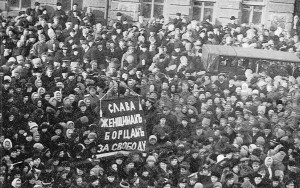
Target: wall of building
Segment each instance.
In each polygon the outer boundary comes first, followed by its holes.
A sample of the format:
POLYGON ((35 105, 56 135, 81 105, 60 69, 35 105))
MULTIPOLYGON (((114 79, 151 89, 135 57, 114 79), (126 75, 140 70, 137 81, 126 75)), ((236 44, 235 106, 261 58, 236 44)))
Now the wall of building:
POLYGON ((269 0, 267 1, 266 10, 266 15, 267 15, 265 19, 266 23, 267 26, 270 27, 277 28, 275 27, 279 26, 285 29, 289 30, 292 28, 293 16, 294 10, 295 0, 269 0))
POLYGON ((110 4, 109 9, 110 10, 108 16, 109 19, 111 20, 116 19, 116 15, 118 11, 119 12, 126 16, 129 20, 137 21, 139 16, 140 14, 141 16, 141 0, 110 0, 109 3, 110 4))
MULTIPOLYGON (((47 8, 48 12, 51 12, 55 10, 57 1, 62 3, 62 9, 66 11, 67 12, 71 9, 71 5, 74 3, 76 3, 79 5, 79 9, 85 11, 87 7, 91 7, 96 18, 96 21, 104 21, 105 23, 105 15, 107 3, 106 4, 107 0, 63 0, 39 0, 42 6, 47 8)), ((32 7, 34 7, 34 5, 35 1, 32 1, 32 7)))
POLYGON ((225 0, 227 1, 220 0, 216 0, 215 6, 214 10, 213 23, 218 24, 226 24, 230 22, 230 17, 233 16, 234 16, 240 20, 242 16, 241 14, 241 10, 242 6, 241 7, 242 0, 225 0))
MULTIPOLYGON (((49 12, 54 11, 57 2, 61 2, 63 4, 63 8, 69 10, 74 2, 78 3, 80 8, 84 10, 89 6, 91 7, 96 15, 97 21, 103 21, 103 18, 110 20, 115 19, 117 12, 122 12, 129 20, 137 21, 139 16, 142 15, 142 0, 39 0, 40 3, 47 8, 49 12), (108 5, 108 18, 106 18, 106 13, 107 7, 108 5)), ((268 27, 272 27, 274 28, 278 26, 290 30, 292 26, 295 3, 295 0, 265 0, 264 11, 262 18, 262 23, 268 27)), ((200 0, 202 1, 215 2, 212 18, 212 22, 216 24, 228 24, 232 15, 241 20, 241 17, 243 0, 200 0)), ((177 12, 180 12, 185 18, 191 18, 193 14, 193 5, 195 0, 165 0, 163 16, 166 18, 166 22, 174 18, 177 12)), ((0 9, 5 10, 6 0, 0 0, 0 9)), ((31 1, 33 8, 35 0, 31 1)))

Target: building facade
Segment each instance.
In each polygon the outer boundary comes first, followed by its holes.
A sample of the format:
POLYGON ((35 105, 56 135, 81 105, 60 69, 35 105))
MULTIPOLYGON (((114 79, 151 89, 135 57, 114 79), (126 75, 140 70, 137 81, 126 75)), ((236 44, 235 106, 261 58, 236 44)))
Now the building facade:
MULTIPOLYGON (((105 19, 109 20, 115 18, 117 12, 121 12, 130 19, 137 22, 139 16, 143 16, 146 20, 152 17, 164 16, 167 21, 175 17, 176 13, 179 12, 189 20, 193 19, 201 21, 207 16, 211 16, 211 22, 215 24, 228 24, 231 16, 235 16, 240 24, 244 23, 248 24, 252 23, 256 25, 264 24, 267 27, 281 27, 290 30, 292 26, 294 13, 298 11, 294 9, 298 0, 38 0, 42 6, 45 6, 49 12, 53 11, 57 2, 62 2, 64 10, 70 10, 73 3, 78 3, 82 10, 85 10, 87 6, 91 7, 96 15, 97 19, 105 19)), ((35 0, 0 0, 0 8, 3 10, 8 9, 8 11, 25 9, 29 7, 33 7, 35 0)))

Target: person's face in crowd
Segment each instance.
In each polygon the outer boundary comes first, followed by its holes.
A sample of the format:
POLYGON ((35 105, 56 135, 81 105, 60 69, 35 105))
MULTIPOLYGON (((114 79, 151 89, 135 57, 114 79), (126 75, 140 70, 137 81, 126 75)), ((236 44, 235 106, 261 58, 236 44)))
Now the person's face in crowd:
POLYGON ((232 170, 233 170, 234 173, 238 174, 239 172, 239 166, 237 165, 235 165, 232 170))
POLYGON ((8 48, 4 49, 4 54, 3 52, 4 56, 9 56, 11 53, 11 49, 6 49, 8 48))
POLYGON ((87 106, 81 106, 80 109, 82 112, 85 112, 87 108, 87 106))
POLYGON ((90 99, 87 98, 85 101, 86 105, 89 106, 91 105, 91 103, 90 99))
POLYGON ((265 135, 269 135, 271 133, 271 129, 264 129, 264 131, 265 135))
POLYGON ((39 98, 39 95, 37 93, 33 95, 33 100, 35 100, 39 98))
POLYGON ((8 36, 11 38, 14 34, 15 33, 11 30, 8 31, 8 36))
POLYGON ((222 109, 219 107, 217 107, 216 110, 216 114, 221 114, 222 113, 222 109))
POLYGON ((178 164, 178 159, 174 158, 173 158, 170 163, 171 163, 172 166, 174 166, 178 164))
POLYGON ((1 22, 2 27, 5 28, 6 28, 7 24, 7 22, 1 22))
POLYGON ((233 104, 237 101, 237 97, 234 95, 233 94, 230 98, 231 103, 233 104))
POLYGON ((241 95, 241 88, 239 87, 236 88, 236 93, 237 95, 241 95))
POLYGON ((164 126, 166 122, 166 119, 165 118, 161 118, 160 121, 160 125, 164 126))
POLYGON ((39 94, 40 96, 44 94, 46 93, 44 92, 46 92, 44 88, 40 88, 39 94))
POLYGON ((37 158, 34 160, 33 161, 34 166, 39 166, 41 162, 41 159, 39 158, 37 158))
POLYGON ((201 93, 199 97, 200 101, 204 101, 206 98, 205 94, 201 93))
POLYGON ((262 178, 260 177, 256 177, 254 178, 254 182, 257 186, 258 185, 262 182, 262 178))
POLYGON ((64 101, 65 104, 67 105, 71 104, 71 102, 70 98, 66 98, 64 101))
POLYGON ((83 181, 81 177, 78 177, 76 180, 76 184, 80 186, 83 184, 83 181))
POLYGON ((22 184, 21 179, 20 179, 16 181, 15 188, 21 188, 22 184))
POLYGON ((226 112, 227 111, 231 111, 231 109, 232 109, 230 104, 226 104, 225 107, 226 112))
POLYGON ((232 43, 232 38, 230 37, 226 37, 225 42, 228 46, 229 45, 232 43))
POLYGON ((29 142, 31 142, 33 139, 32 135, 27 135, 26 137, 26 141, 29 142))
POLYGON ((234 182, 234 178, 230 178, 232 179, 228 179, 227 182, 228 185, 232 185, 234 182))
POLYGON ((8 141, 7 140, 4 144, 4 148, 10 148, 10 142, 8 141))
POLYGON ((42 101, 40 99, 37 103, 37 107, 41 108, 42 106, 42 101))
POLYGON ((277 107, 277 108, 279 111, 283 110, 283 105, 282 104, 278 104, 277 107))
MULTIPOLYGON (((189 184, 193 186, 194 185, 195 185, 197 181, 198 180, 194 178, 190 178, 189 181, 190 183, 189 184)), ((169 185, 169 187, 170 187, 170 186, 169 185)))
POLYGON ((218 129, 214 131, 214 136, 219 137, 220 137, 220 129, 219 131, 218 129))
POLYGON ((249 122, 252 126, 254 124, 255 120, 255 116, 251 115, 249 117, 249 122))
POLYGON ((300 137, 295 137, 294 139, 294 143, 296 147, 299 147, 300 145, 300 137))
POLYGON ((273 123, 278 122, 278 118, 277 114, 273 114, 272 119, 271 117, 271 122, 275 122, 273 123))
POLYGON ((66 29, 68 30, 72 28, 72 22, 68 22, 64 25, 66 25, 66 29))
POLYGON ((258 162, 254 162, 253 164, 252 162, 252 167, 255 173, 256 172, 259 170, 260 164, 258 162))
POLYGON ((163 111, 164 116, 165 115, 169 115, 171 111, 169 108, 164 108, 163 111))
POLYGON ((147 108, 148 107, 152 107, 152 103, 147 100, 145 104, 147 108))
POLYGON ((252 129, 252 133, 255 134, 259 132, 259 129, 257 127, 253 127, 252 129))
MULTIPOLYGON (((61 93, 60 92, 56 92, 55 97, 58 101, 60 101, 62 96, 61 97, 61 93)), ((63 88, 61 84, 60 86, 59 83, 63 84, 60 82, 58 83, 57 84, 58 89, 59 88, 63 88)))
POLYGON ((15 117, 14 115, 10 115, 9 117, 9 121, 14 121, 15 117))
POLYGON ((65 155, 64 151, 60 151, 58 156, 61 157, 63 157, 65 155))
POLYGON ((55 129, 55 134, 57 135, 61 135, 62 131, 61 129, 55 129))
POLYGON ((231 123, 235 122, 235 117, 231 116, 228 117, 228 122, 231 123))
POLYGON ((226 101, 231 103, 231 98, 232 97, 228 96, 226 97, 226 101))
POLYGON ((268 112, 268 116, 271 117, 273 116, 274 112, 274 110, 269 110, 268 112))
POLYGON ((207 105, 210 106, 214 105, 213 104, 213 101, 210 97, 207 101, 207 105))

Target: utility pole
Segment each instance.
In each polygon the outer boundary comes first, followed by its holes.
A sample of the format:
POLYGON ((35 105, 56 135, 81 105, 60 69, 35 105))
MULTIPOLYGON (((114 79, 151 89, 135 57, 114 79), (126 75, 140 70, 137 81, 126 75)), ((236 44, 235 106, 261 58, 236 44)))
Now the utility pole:
MULTIPOLYGON (((0 67, 0 112, 2 115, 1 119, 2 117, 3 119, 3 75, 4 77, 3 67, 0 67)), ((0 122, 0 135, 3 135, 2 130, 3 132, 3 122, 0 122)), ((1 158, 3 156, 1 155, 0 155, 1 158)))

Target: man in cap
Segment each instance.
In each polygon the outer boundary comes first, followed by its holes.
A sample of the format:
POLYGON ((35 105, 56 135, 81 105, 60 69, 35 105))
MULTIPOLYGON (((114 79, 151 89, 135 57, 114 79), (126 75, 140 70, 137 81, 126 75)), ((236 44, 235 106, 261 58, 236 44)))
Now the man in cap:
POLYGON ((65 22, 67 18, 66 13, 63 9, 62 11, 62 3, 60 2, 59 1, 56 5, 56 10, 52 13, 51 17, 54 21, 55 16, 59 21, 59 24, 64 27, 65 26, 65 22))
POLYGON ((176 26, 174 27, 181 26, 182 22, 182 20, 181 13, 176 13, 176 17, 173 21, 173 24, 176 26))
POLYGON ((138 67, 141 68, 145 69, 149 67, 150 66, 150 62, 148 61, 152 58, 151 57, 146 44, 141 44, 140 47, 140 51, 141 49, 139 56, 138 60, 139 59, 138 67))
POLYGON ((213 31, 213 26, 210 22, 211 20, 211 16, 209 16, 211 15, 207 16, 203 19, 205 20, 201 22, 201 26, 202 24, 203 28, 206 28, 207 33, 209 31, 213 31))
POLYGON ((153 127, 155 123, 155 117, 157 114, 157 110, 155 106, 156 100, 153 98, 147 98, 145 102, 145 106, 143 108, 145 115, 146 123, 146 127, 148 135, 150 135, 152 132, 153 127))
POLYGON ((68 17, 73 17, 75 11, 77 14, 77 16, 81 18, 82 17, 82 13, 81 12, 78 8, 78 4, 76 3, 74 3, 72 7, 72 11, 71 9, 68 13, 68 17))
POLYGON ((97 94, 96 93, 96 87, 93 85, 91 85, 87 88, 89 89, 89 93, 86 98, 90 100, 91 104, 90 105, 93 110, 98 106, 99 98, 97 94))
POLYGON ((39 2, 35 2, 34 4, 33 15, 34 20, 37 21, 38 20, 38 16, 42 15, 43 11, 42 13, 42 10, 40 6, 40 3, 39 2))
POLYGON ((236 17, 235 16, 231 16, 230 19, 230 23, 228 23, 228 28, 232 30, 232 29, 236 29, 238 26, 236 23, 236 17))
POLYGON ((39 57, 43 54, 42 53, 46 51, 47 47, 46 42, 46 38, 44 34, 40 34, 39 37, 39 41, 33 45, 32 50, 31 48, 30 53, 35 57, 39 57))

